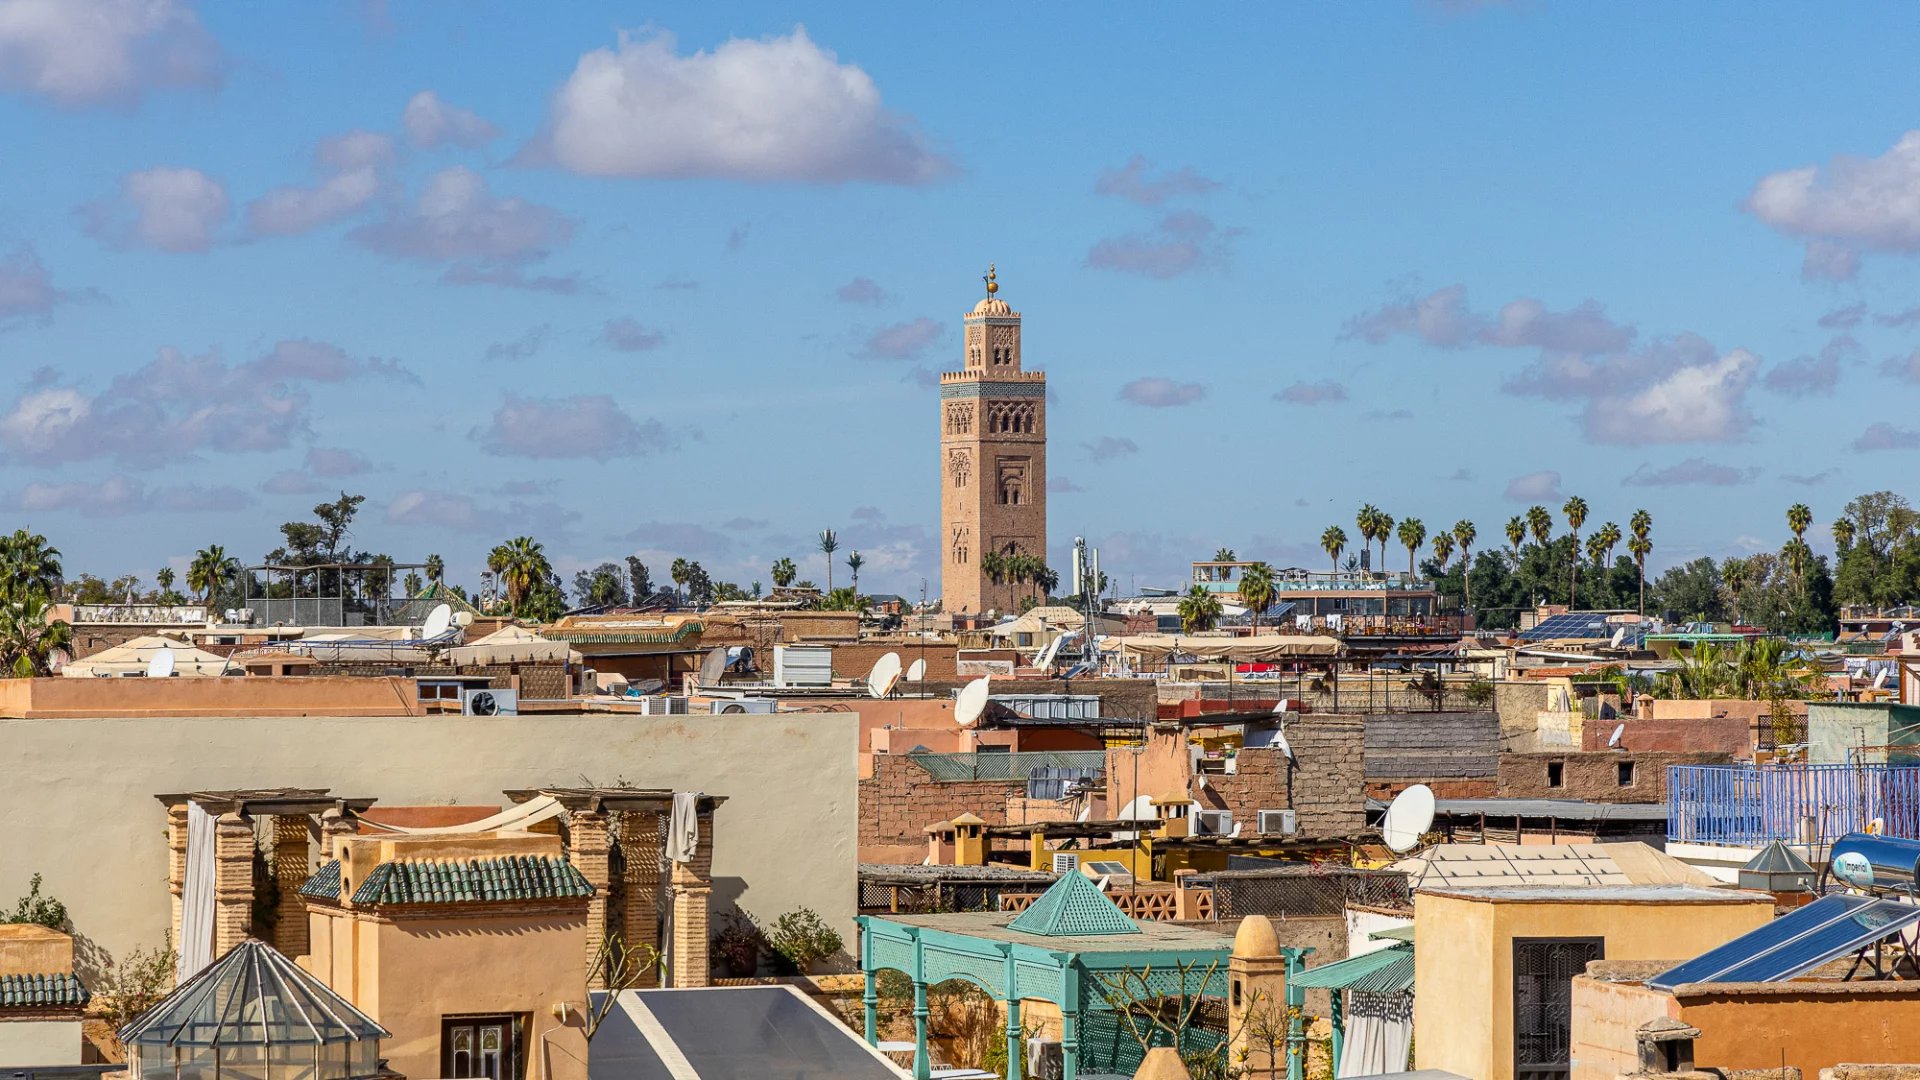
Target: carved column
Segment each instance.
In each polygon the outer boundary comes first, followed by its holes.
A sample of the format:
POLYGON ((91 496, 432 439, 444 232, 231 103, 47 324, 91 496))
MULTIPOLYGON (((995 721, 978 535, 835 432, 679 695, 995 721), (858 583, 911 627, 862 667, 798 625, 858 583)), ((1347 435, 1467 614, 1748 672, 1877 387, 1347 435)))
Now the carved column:
POLYGON ((216 959, 247 938, 250 932, 254 896, 253 879, 255 840, 251 820, 230 810, 220 816, 216 825, 215 852, 216 865, 214 930, 212 955, 216 959))
POLYGON ((584 962, 587 966, 587 986, 596 989, 605 989, 605 970, 593 965, 608 934, 609 894, 610 883, 608 822, 604 814, 593 811, 578 811, 571 814, 567 823, 570 847, 570 860, 594 890, 588 902, 587 927, 584 962))
MULTIPOLYGON (((624 860, 622 909, 620 921, 625 941, 629 947, 659 948, 659 912, 662 874, 660 866, 664 843, 662 815, 652 811, 628 812, 622 816, 619 841, 624 860)), ((647 970, 638 985, 651 986, 660 984, 658 967, 647 970)))
POLYGON ((177 948, 184 938, 182 931, 184 911, 184 882, 186 873, 188 817, 187 803, 168 805, 168 843, 169 847, 168 886, 171 904, 171 940, 177 948))
POLYGON ((277 815, 273 820, 273 872, 278 891, 278 906, 274 937, 274 945, 288 957, 298 957, 309 952, 309 928, 305 899, 299 891, 312 870, 309 842, 309 819, 302 815, 277 815))
POLYGON ((698 840, 692 861, 687 863, 671 862, 672 922, 672 984, 677 988, 710 986, 711 964, 711 909, 712 818, 710 813, 698 815, 698 840))

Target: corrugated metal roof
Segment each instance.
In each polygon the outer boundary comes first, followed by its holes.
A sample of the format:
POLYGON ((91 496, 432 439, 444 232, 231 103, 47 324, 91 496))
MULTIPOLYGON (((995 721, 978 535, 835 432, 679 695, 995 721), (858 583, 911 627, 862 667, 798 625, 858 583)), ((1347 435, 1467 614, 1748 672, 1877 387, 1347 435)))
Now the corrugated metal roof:
POLYGON ((0 1008, 78 1007, 86 1004, 90 995, 78 978, 70 973, 51 973, 47 974, 14 974, 0 975, 0 1008))
POLYGON ((446 860, 396 860, 378 865, 353 893, 354 905, 479 903, 592 896, 594 888, 574 866, 559 857, 516 855, 490 859, 446 860))
POLYGON ((1377 993, 1396 993, 1411 990, 1414 984, 1415 966, 1414 949, 1409 945, 1397 945, 1310 969, 1290 980, 1291 985, 1308 988, 1341 989, 1358 992, 1377 993))

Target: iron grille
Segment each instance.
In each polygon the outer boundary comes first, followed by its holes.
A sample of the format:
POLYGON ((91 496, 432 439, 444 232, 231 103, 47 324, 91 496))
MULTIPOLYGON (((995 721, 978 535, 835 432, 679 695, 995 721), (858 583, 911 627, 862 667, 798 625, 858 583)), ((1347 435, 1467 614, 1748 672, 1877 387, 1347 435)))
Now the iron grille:
POLYGON ((1226 871, 1196 878, 1196 885, 1213 886, 1215 919, 1230 920, 1256 915, 1297 917, 1342 915, 1349 904, 1375 907, 1410 908, 1410 893, 1407 874, 1396 871, 1372 871, 1335 867, 1309 869, 1226 871))
POLYGON ((1603 938, 1561 938, 1557 939, 1515 939, 1513 958, 1514 984, 1514 1080, 1567 1080, 1570 1074, 1571 981, 1591 961, 1603 958, 1603 938))

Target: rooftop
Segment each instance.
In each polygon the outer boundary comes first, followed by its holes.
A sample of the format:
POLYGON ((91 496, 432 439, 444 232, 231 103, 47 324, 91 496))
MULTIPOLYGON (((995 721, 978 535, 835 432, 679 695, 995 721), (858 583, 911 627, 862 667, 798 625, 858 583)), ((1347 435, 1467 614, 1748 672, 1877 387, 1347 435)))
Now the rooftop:
POLYGON ((1482 887, 1446 886, 1420 890, 1426 894, 1489 902, 1564 903, 1710 904, 1728 904, 1773 903, 1770 894, 1723 888, 1714 888, 1686 885, 1600 885, 1596 886, 1504 886, 1482 887))
POLYGON ((1014 930, 1008 925, 1015 916, 1006 912, 959 912, 927 914, 891 914, 878 917, 900 925, 964 935, 986 940, 1012 942, 1056 951, 1080 953, 1226 949, 1231 947, 1231 938, 1219 932, 1156 920, 1138 922, 1138 933, 1083 936, 1047 936, 1014 930))

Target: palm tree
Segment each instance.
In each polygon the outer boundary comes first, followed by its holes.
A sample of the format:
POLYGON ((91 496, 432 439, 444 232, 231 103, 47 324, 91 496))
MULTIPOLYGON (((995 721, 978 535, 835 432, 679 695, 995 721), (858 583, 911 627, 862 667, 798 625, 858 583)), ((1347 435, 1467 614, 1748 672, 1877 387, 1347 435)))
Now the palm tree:
POLYGON ((1803 540, 1805 531, 1811 524, 1813 516, 1809 507, 1801 503, 1797 503, 1790 506, 1786 512, 1786 520, 1796 540, 1803 540))
POLYGON ((1222 614, 1222 605, 1217 597, 1196 583, 1180 600, 1179 612, 1184 632, 1195 633, 1211 629, 1222 614))
POLYGON ((1444 575, 1453 554, 1455 543, 1452 532, 1442 531, 1433 538, 1431 544, 1435 559, 1439 562, 1441 575, 1444 575))
POLYGON ((1234 549, 1226 547, 1221 547, 1216 550, 1213 561, 1218 562, 1226 562, 1228 563, 1237 561, 1237 555, 1234 549))
POLYGON ((1356 513, 1356 525, 1363 542, 1363 548, 1368 547, 1379 535, 1379 527, 1383 512, 1371 504, 1365 504, 1356 513))
POLYGON ((71 649, 71 627, 65 620, 49 620, 49 598, 41 593, 29 592, 0 604, 0 670, 14 677, 27 678, 51 674, 51 660, 54 651, 71 649))
POLYGON ((996 585, 1002 584, 1007 570, 1007 556, 996 550, 989 550, 983 554, 980 563, 981 571, 996 585))
POLYGON ((1507 521, 1504 532, 1509 545, 1512 549, 1512 558, 1513 566, 1517 570, 1520 559, 1520 549, 1527 535, 1527 525, 1521 516, 1514 516, 1507 521))
POLYGON ((44 536, 30 533, 21 528, 0 540, 0 600, 38 595, 51 599, 62 578, 61 552, 50 546, 44 536))
POLYGON ((1577 586, 1579 555, 1581 550, 1580 531, 1586 519, 1589 509, 1584 499, 1576 495, 1568 498, 1563 505, 1562 510, 1568 521, 1574 542, 1570 581, 1570 590, 1569 611, 1578 607, 1577 586))
POLYGON ((1722 568, 1722 580, 1731 598, 1731 603, 1736 621, 1740 619, 1739 605, 1740 597, 1750 579, 1751 565, 1746 559, 1729 558, 1724 561, 1722 568))
POLYGON ((240 569, 237 559, 227 556, 222 545, 212 545, 198 552, 189 567, 187 581, 190 589, 199 593, 203 604, 211 604, 215 593, 225 581, 237 575, 240 569))
POLYGON ((1398 526, 1397 539, 1408 550, 1409 562, 1408 578, 1412 579, 1415 575, 1415 558, 1417 550, 1425 543, 1427 533, 1423 522, 1417 518, 1409 518, 1401 521, 1398 526))
POLYGON ((162 594, 170 592, 176 579, 176 572, 169 566, 164 566, 156 572, 155 580, 162 594))
POLYGON ((436 585, 443 583, 445 569, 445 561, 439 554, 429 554, 425 562, 425 570, 428 581, 436 585))
POLYGON ((1552 516, 1545 506, 1535 504, 1525 514, 1529 530, 1537 546, 1545 548, 1552 536, 1552 516))
POLYGON ((852 578, 852 587, 857 593, 858 589, 858 575, 865 562, 864 558, 857 550, 853 550, 845 562, 851 570, 852 578))
POLYGON ((828 593, 833 592, 832 575, 832 557, 838 549, 838 542, 836 533, 831 528, 821 531, 818 539, 819 549, 825 557, 826 565, 826 588, 828 593))
POLYGON ((1585 550, 1589 561, 1597 568, 1603 566, 1606 552, 1604 537, 1597 531, 1586 539, 1585 550))
POLYGON ((1601 549, 1604 556, 1601 565, 1603 569, 1612 564, 1614 548, 1618 545, 1623 535, 1617 524, 1607 520, 1596 534, 1602 539, 1601 549))
POLYGON ((1238 589, 1239 595, 1252 614, 1253 633, 1258 634, 1260 616, 1273 604, 1276 594, 1275 583, 1271 567, 1266 562, 1256 562, 1243 572, 1238 589))
POLYGON ((1380 544, 1380 560, 1377 568, 1384 574, 1385 558, 1385 552, 1388 541, 1392 539, 1396 520, 1391 515, 1383 511, 1377 514, 1375 521, 1375 538, 1380 544))
POLYGON ((1843 552, 1852 546, 1856 533, 1856 528, 1853 521, 1849 518, 1842 518, 1834 522, 1831 530, 1838 549, 1843 552))
POLYGON ((790 586, 797 575, 797 567, 789 557, 782 557, 773 563, 771 567, 771 577, 776 587, 784 588, 790 586))
POLYGON ((1637 509, 1630 518, 1629 529, 1631 534, 1627 547, 1635 562, 1638 579, 1638 614, 1645 616, 1645 562, 1652 549, 1650 533, 1653 518, 1645 509, 1637 509))
POLYGON ((494 569, 507 589, 510 609, 517 616, 523 602, 535 586, 548 581, 552 571, 541 543, 529 536, 520 536, 496 547, 489 557, 489 566, 494 569))
POLYGON ((1340 557, 1348 541, 1347 536, 1338 525, 1328 527, 1323 533, 1320 539, 1321 548, 1331 557, 1334 572, 1337 573, 1339 569, 1340 557))
POLYGON ((1470 574, 1472 569, 1471 547, 1477 538, 1477 528, 1470 520, 1462 519, 1453 525, 1452 534, 1457 543, 1461 553, 1463 573, 1463 606, 1470 606, 1471 600, 1470 574))
MULTIPOLYGON (((691 579, 691 563, 683 557, 676 557, 670 567, 670 578, 676 586, 676 592, 680 591, 691 579)), ((494 567, 497 573, 501 571, 502 567, 494 567)))
POLYGON ((1059 580, 1058 572, 1042 564, 1039 569, 1034 579, 1042 599, 1050 599, 1058 588, 1059 580))

